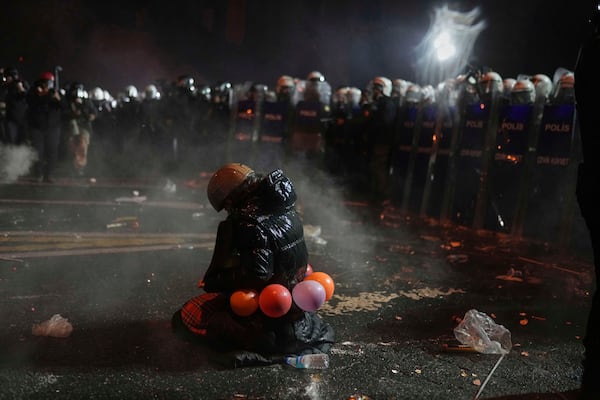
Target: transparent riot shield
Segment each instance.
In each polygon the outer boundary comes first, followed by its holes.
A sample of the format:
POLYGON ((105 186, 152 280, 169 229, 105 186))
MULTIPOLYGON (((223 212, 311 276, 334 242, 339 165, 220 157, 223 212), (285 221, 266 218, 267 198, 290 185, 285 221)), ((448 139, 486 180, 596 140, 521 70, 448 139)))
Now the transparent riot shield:
POLYGON ((295 117, 292 125, 289 143, 289 149, 292 155, 310 159, 320 163, 324 152, 324 142, 323 135, 330 118, 330 106, 331 90, 330 85, 326 82, 299 82, 296 89, 296 95, 299 99, 295 107, 295 117))

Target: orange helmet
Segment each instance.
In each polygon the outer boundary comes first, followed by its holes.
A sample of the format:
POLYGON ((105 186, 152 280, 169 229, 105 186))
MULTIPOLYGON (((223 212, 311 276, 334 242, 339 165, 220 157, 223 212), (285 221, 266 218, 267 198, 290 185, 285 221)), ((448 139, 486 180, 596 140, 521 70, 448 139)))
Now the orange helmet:
POLYGON ((218 212, 222 210, 226 199, 238 188, 243 184, 246 179, 254 174, 254 170, 244 164, 238 163, 231 163, 223 166, 212 175, 207 187, 207 196, 214 209, 218 212))

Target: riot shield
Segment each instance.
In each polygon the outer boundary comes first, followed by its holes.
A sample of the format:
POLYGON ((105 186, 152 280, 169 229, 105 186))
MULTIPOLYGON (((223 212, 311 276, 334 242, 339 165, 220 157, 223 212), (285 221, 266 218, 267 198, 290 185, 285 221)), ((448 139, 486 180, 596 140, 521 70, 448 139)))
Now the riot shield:
POLYGON ((264 101, 261 117, 261 128, 259 132, 259 136, 255 160, 256 168, 265 171, 270 171, 278 168, 282 168, 285 161, 285 145, 289 137, 291 118, 292 120, 293 105, 288 101, 264 101))
POLYGON ((573 193, 575 192, 576 172, 576 166, 579 160, 574 159, 576 121, 575 116, 575 106, 573 102, 558 104, 549 104, 545 106, 537 146, 537 154, 532 176, 532 182, 529 194, 527 211, 524 222, 523 235, 555 243, 561 241, 561 235, 566 235, 570 228, 568 222, 574 211, 573 193))
POLYGON ((487 124, 490 115, 488 107, 481 107, 480 103, 477 102, 466 105, 464 122, 456 159, 456 179, 454 183, 454 197, 452 201, 451 212, 451 219, 456 223, 467 226, 471 226, 474 219, 474 212, 481 174, 483 169, 483 154, 487 124))
POLYGON ((436 125, 433 140, 432 152, 430 156, 428 169, 425 178, 425 187, 421 206, 420 215, 436 218, 441 218, 441 211, 447 175, 453 135, 457 133, 455 127, 457 116, 456 105, 439 105, 436 114, 436 125))
POLYGON ((413 153, 413 144, 415 129, 417 125, 420 111, 419 103, 411 102, 407 102, 399 110, 398 119, 395 138, 391 156, 390 197, 393 204, 400 207, 403 206, 404 199, 407 195, 406 190, 410 186, 407 182, 409 177, 408 173, 411 156, 413 153))
POLYGON ((295 107, 295 116, 291 131, 289 146, 292 155, 302 155, 312 159, 317 159, 322 157, 324 150, 324 144, 323 135, 326 125, 329 121, 330 113, 330 107, 329 103, 331 92, 331 88, 327 82, 304 82, 303 87, 297 87, 296 93, 302 96, 295 107))
POLYGON ((502 232, 509 232, 512 228, 512 224, 516 211, 521 183, 524 178, 525 168, 525 159, 527 155, 530 132, 530 128, 533 122, 532 115, 534 108, 534 104, 513 104, 502 107, 499 116, 500 120, 495 143, 495 152, 490 171, 488 183, 490 190, 494 195, 491 201, 491 207, 487 207, 484 223, 484 228, 502 232))
POLYGON ((235 113, 233 121, 233 127, 228 142, 228 156, 230 160, 250 165, 254 165, 254 144, 258 137, 261 110, 263 98, 263 94, 254 87, 251 83, 247 82, 244 84, 234 86, 233 96, 235 107, 235 113))
POLYGON ((411 176, 410 188, 405 189, 406 196, 406 200, 404 209, 415 214, 419 213, 421 209, 426 182, 428 178, 427 174, 429 167, 430 160, 433 155, 433 150, 436 122, 438 109, 435 103, 424 104, 421 109, 421 116, 419 119, 419 127, 414 132, 414 141, 416 145, 412 154, 412 161, 409 166, 409 172, 411 176))

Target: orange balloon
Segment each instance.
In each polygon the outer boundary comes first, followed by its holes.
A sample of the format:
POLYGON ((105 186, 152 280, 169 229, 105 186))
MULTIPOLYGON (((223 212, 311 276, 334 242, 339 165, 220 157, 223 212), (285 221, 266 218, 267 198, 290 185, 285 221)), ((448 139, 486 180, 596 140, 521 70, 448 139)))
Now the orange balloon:
POLYGON ((322 284, 325 289, 326 295, 326 301, 330 299, 333 295, 334 291, 334 281, 327 273, 317 271, 305 277, 304 280, 313 280, 317 281, 322 284))
POLYGON ((259 305, 262 312, 269 317, 274 318, 278 318, 286 314, 290 309, 292 305, 292 294, 286 287, 280 284, 269 284, 261 292, 259 298, 259 305))
POLYGON ((245 317, 253 314, 258 309, 259 305, 258 301, 259 297, 258 293, 254 290, 248 289, 244 289, 233 292, 230 297, 230 305, 233 312, 237 315, 245 317))

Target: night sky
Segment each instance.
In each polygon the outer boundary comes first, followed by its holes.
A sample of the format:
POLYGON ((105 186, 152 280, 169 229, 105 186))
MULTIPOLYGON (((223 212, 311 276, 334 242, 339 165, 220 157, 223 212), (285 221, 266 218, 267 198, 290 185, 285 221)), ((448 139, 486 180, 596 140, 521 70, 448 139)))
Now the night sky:
POLYGON ((115 93, 131 83, 141 88, 158 79, 173 81, 180 74, 191 74, 200 83, 257 81, 273 87, 278 77, 285 74, 303 78, 312 70, 320 70, 333 87, 345 85, 362 87, 376 75, 415 81, 415 49, 424 37, 432 20, 433 10, 445 4, 456 11, 468 11, 478 6, 486 26, 478 38, 470 61, 494 69, 504 78, 525 74, 543 73, 552 77, 558 67, 573 69, 579 44, 586 28, 591 1, 503 0, 444 2, 425 0, 320 0, 280 1, 270 0, 106 1, 63 0, 59 1, 12 0, 4 3, 0 15, 0 64, 16 66, 27 81, 34 81, 41 72, 62 65, 61 83, 79 81, 89 87, 99 86, 115 93))

